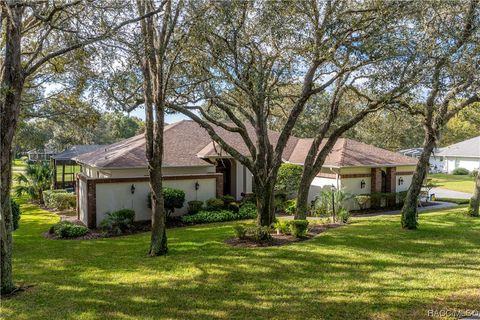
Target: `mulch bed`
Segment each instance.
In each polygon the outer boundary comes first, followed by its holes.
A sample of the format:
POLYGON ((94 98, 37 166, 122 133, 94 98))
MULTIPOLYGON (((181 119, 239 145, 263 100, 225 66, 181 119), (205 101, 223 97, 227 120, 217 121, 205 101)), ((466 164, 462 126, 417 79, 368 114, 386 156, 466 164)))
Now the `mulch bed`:
POLYGON ((264 241, 258 242, 253 239, 248 238, 246 239, 230 238, 225 240, 224 242, 232 246, 239 247, 266 247, 287 245, 292 243, 304 241, 309 240, 313 238, 319 234, 329 229, 337 228, 343 226, 344 224, 333 223, 331 224, 319 224, 313 225, 309 227, 307 235, 305 237, 297 238, 292 237, 294 236, 289 235, 273 233, 271 234, 273 239, 269 241, 264 241))

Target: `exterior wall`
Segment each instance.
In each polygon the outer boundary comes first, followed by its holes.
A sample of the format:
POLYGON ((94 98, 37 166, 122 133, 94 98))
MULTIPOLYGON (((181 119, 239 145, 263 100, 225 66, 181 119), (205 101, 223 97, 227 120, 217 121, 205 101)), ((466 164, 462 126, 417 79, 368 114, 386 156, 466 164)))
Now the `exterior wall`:
POLYGON ((337 186, 339 182, 336 178, 331 178, 315 177, 311 184, 309 191, 308 200, 310 202, 315 200, 315 199, 320 193, 324 188, 331 188, 332 185, 337 186))
MULTIPOLYGON (((135 210, 135 220, 139 221, 146 220, 150 220, 151 214, 151 210, 148 206, 147 200, 150 189, 148 177, 101 178, 97 179, 88 178, 84 175, 79 175, 78 183, 79 183, 78 205, 77 212, 78 218, 86 225, 91 228, 95 228, 105 217, 106 213, 126 208, 135 210), (133 195, 131 191, 132 184, 135 188, 133 195)), ((204 201, 210 198, 217 196, 218 191, 218 187, 223 188, 222 181, 222 175, 214 174, 168 176, 164 177, 164 186, 183 190, 186 196, 184 207, 175 211, 175 215, 181 215, 186 213, 188 201, 195 200, 199 200, 204 201), (197 181, 199 185, 199 189, 195 191, 195 185, 197 181)))
MULTIPOLYGON (((87 166, 82 166, 82 172, 89 177, 94 178, 113 178, 136 177, 148 177, 148 168, 115 169, 105 170, 87 166)), ((213 166, 205 166, 183 167, 167 167, 163 168, 163 174, 166 175, 196 174, 201 174, 214 173, 216 168, 212 165, 213 166)))
POLYGON ((235 177, 232 177, 232 181, 235 181, 235 189, 232 188, 232 194, 237 200, 242 198, 241 193, 252 193, 253 176, 249 170, 242 164, 236 160, 231 161, 235 161, 235 165, 232 165, 232 168, 235 168, 235 177))
POLYGON ((446 172, 451 173, 452 173, 454 169, 459 168, 464 168, 470 171, 474 170, 478 170, 480 167, 480 158, 476 158, 456 157, 445 157, 445 166, 444 168, 446 172))
POLYGON ((88 199, 87 194, 87 183, 85 180, 81 180, 77 179, 77 218, 81 221, 87 226, 88 220, 87 216, 88 212, 88 207, 87 209, 88 204, 87 199, 88 199))

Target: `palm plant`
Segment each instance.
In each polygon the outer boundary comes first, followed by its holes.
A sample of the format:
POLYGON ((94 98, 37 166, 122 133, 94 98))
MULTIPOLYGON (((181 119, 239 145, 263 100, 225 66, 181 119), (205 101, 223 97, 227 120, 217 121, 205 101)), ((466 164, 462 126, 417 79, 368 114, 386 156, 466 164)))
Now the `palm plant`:
POLYGON ((28 164, 25 170, 25 173, 20 173, 16 175, 15 180, 18 185, 14 189, 17 196, 22 196, 20 195, 26 194, 33 200, 42 203, 43 201, 43 191, 49 189, 51 183, 52 171, 48 163, 39 162, 34 164, 28 164))

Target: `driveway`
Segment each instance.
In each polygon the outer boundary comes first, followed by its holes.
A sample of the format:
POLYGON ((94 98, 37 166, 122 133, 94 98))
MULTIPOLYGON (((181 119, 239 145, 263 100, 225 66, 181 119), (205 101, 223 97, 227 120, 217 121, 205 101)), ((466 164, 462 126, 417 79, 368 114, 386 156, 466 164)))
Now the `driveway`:
POLYGON ((473 196, 471 195, 473 194, 456 191, 440 188, 435 188, 431 189, 430 194, 435 194, 436 199, 437 198, 450 198, 465 199, 469 199, 473 196))

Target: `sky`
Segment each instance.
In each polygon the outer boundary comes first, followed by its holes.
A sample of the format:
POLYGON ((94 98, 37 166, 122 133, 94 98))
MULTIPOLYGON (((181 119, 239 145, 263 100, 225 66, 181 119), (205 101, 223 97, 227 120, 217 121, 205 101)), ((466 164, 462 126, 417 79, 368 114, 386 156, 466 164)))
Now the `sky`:
MULTIPOLYGON (((189 119, 188 117, 180 113, 177 113, 173 114, 166 114, 165 117, 165 122, 169 124, 177 122, 182 120, 189 119)), ((145 112, 143 108, 138 108, 129 115, 137 117, 143 120, 145 120, 145 112)))

